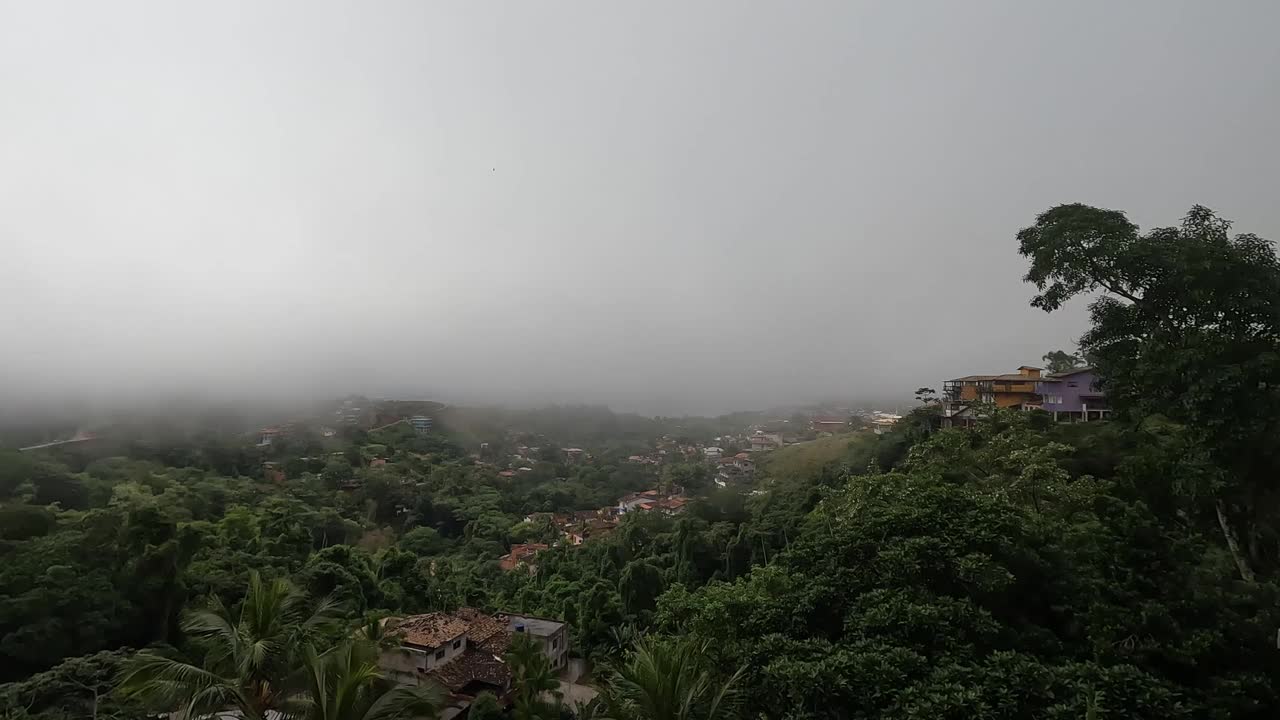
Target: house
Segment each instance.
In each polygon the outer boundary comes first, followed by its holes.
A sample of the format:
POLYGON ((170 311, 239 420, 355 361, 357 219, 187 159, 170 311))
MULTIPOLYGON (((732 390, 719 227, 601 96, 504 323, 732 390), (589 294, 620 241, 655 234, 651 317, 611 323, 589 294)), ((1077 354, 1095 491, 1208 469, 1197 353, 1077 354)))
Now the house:
POLYGON ((637 510, 652 509, 654 503, 660 496, 659 490, 648 490, 637 493, 632 493, 625 495, 619 499, 616 509, 616 513, 620 515, 633 510, 637 510))
POLYGON ((1039 399, 1036 384, 1041 375, 1041 369, 1029 366, 1021 366, 1016 373, 992 375, 972 375, 945 381, 943 392, 944 400, 960 404, 979 402, 989 403, 1002 408, 1021 408, 1025 405, 1039 406, 1039 399))
POLYGON ((501 613, 490 615, 472 608, 461 608, 453 612, 439 612, 383 619, 382 626, 388 636, 396 638, 398 644, 381 651, 378 664, 388 677, 401 684, 412 685, 436 683, 446 690, 450 707, 441 717, 451 717, 466 709, 478 693, 488 691, 502 698, 511 690, 512 672, 503 658, 516 634, 527 634, 538 642, 555 672, 563 672, 568 664, 569 636, 567 623, 533 616, 501 613))
POLYGON ((278 462, 263 462, 263 473, 265 481, 276 483, 283 483, 286 479, 286 475, 282 465, 278 462))
POLYGON ((703 448, 703 454, 705 459, 712 462, 720 460, 723 455, 723 449, 715 446, 703 448))
POLYGON ((269 446, 277 439, 284 435, 283 428, 272 426, 262 428, 260 432, 259 446, 269 446))
POLYGON ((754 463, 750 458, 750 453, 739 453, 732 457, 722 459, 718 462, 717 473, 714 479, 717 486, 722 487, 744 483, 750 480, 754 474, 754 463))
POLYGON ((592 538, 603 537, 614 531, 618 525, 618 520, 614 517, 601 516, 574 523, 567 524, 562 529, 563 535, 570 545, 577 546, 592 538))
POLYGON ((827 416, 817 416, 810 419, 809 427, 813 432, 833 434, 849 430, 849 420, 847 417, 827 416))
POLYGON ((620 498, 616 510, 617 515, 621 515, 631 511, 641 511, 660 510, 667 514, 676 514, 683 511, 688 499, 684 497, 682 488, 674 488, 668 494, 658 490, 649 490, 638 493, 631 493, 620 498))
POLYGON ((1053 414, 1055 421, 1063 417, 1087 421, 1093 419, 1103 419, 1111 413, 1103 392, 1098 388, 1096 375, 1093 369, 1086 367, 1046 376, 1037 383, 1037 391, 1040 396, 1042 409, 1053 414))
POLYGON ((1028 409, 1040 407, 1040 397, 1036 387, 1042 372, 1040 368, 1029 366, 1020 366, 1016 373, 992 375, 969 375, 944 382, 942 395, 943 423, 945 427, 954 424, 969 424, 975 421, 980 411, 973 407, 979 404, 989 404, 1001 408, 1028 409))
POLYGON ((683 497, 677 496, 660 499, 653 505, 660 511, 668 515, 674 515, 683 512, 687 503, 687 499, 683 497))
POLYGON ((537 568, 532 561, 537 552, 548 549, 547 544, 535 543, 512 545, 509 554, 502 556, 499 560, 499 564, 502 570, 511 571, 522 565, 527 566, 531 572, 537 568))
POLYGON ((430 432, 433 426, 433 418, 426 416, 418 415, 410 418, 409 423, 417 433, 422 434, 430 432))
POLYGON ((573 447, 569 448, 561 448, 567 464, 575 464, 581 461, 585 455, 585 451, 580 448, 573 447))
POLYGON ((665 451, 657 451, 659 452, 647 455, 632 455, 627 458, 628 462, 639 464, 658 465, 662 463, 662 455, 665 455, 665 451))
POLYGON ((752 452, 761 452, 775 449, 783 445, 782 437, 780 433, 767 433, 762 430, 757 430, 750 438, 751 448, 752 452))
POLYGON ((897 414, 880 411, 875 411, 872 416, 870 423, 875 434, 879 435, 890 430, 901 420, 902 416, 897 414))

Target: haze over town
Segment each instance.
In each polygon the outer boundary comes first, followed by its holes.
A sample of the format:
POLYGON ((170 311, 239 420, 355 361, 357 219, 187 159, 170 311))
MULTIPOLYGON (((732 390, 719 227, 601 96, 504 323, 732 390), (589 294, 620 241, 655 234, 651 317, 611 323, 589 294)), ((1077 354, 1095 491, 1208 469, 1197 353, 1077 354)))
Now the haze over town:
POLYGON ((1198 202, 1264 237, 1280 237, 1280 208, 1274 203, 1279 6, 1271 3, 855 3, 431 4, 389 1, 371 6, 296 1, 272 3, 6 3, 0 13, 0 337, 5 337, 0 403, 8 407, 76 398, 127 401, 179 392, 278 399, 357 392, 472 402, 593 402, 646 413, 708 413, 830 398, 909 402, 913 388, 967 372, 1009 370, 1071 343, 1087 326, 1082 302, 1049 316, 1031 307, 1013 234, 1054 203, 1077 201, 1125 210, 1142 228, 1173 222, 1198 202))

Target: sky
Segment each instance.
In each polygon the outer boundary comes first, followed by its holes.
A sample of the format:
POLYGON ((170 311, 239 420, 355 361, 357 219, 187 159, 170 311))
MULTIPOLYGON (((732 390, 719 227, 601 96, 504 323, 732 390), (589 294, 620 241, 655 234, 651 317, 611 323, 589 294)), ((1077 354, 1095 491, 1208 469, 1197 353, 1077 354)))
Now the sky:
POLYGON ((453 402, 596 403, 652 414, 710 413, 823 400, 908 401, 914 388, 967 374, 1009 371, 1074 342, 1088 324, 1083 301, 1051 315, 1032 309, 1014 234, 1052 205, 1076 201, 1126 211, 1142 228, 1174 224, 1193 203, 1207 204, 1245 231, 1279 239, 1279 2, 746 2, 230 2, 0 0, 0 405, 91 397, 133 399, 191 390, 222 397, 371 394, 442 398, 453 402))

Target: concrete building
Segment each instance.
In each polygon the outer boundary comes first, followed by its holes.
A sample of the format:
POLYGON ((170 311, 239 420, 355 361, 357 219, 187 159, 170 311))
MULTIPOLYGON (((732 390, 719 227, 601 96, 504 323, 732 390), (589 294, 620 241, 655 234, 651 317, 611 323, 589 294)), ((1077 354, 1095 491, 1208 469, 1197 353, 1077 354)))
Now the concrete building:
POLYGON ((754 452, 761 452, 775 449, 783 446, 783 440, 780 433, 767 433, 758 429, 750 438, 751 450, 754 452))

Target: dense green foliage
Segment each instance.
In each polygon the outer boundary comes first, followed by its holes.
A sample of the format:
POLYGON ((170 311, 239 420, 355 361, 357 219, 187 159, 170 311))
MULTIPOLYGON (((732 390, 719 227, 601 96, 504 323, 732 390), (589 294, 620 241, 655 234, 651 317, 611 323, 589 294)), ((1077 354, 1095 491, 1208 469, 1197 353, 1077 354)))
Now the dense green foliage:
MULTIPOLYGON (((32 453, 0 452, 0 682, 0 715, 13 718, 136 717, 145 710, 237 708, 248 718, 274 710, 314 718, 397 716, 371 655, 380 616, 469 606, 562 618, 572 625, 574 653, 593 663, 601 698, 578 713, 631 720, 667 718, 1271 718, 1280 703, 1279 523, 1275 520, 1280 331, 1280 270, 1270 245, 1251 236, 1228 237, 1225 223, 1199 207, 1177 228, 1140 233, 1121 214, 1075 205, 1047 211, 1019 236, 1044 308, 1052 310, 1076 294, 1101 290, 1081 350, 1095 366, 1116 412, 1115 421, 1055 425, 1045 413, 991 411, 973 428, 940 429, 932 391, 892 432, 839 435, 774 451, 759 459, 753 483, 721 489, 711 483, 711 468, 679 444, 744 431, 746 421, 649 420, 588 408, 514 412, 451 409, 438 432, 420 435, 404 424, 327 436, 297 432, 268 445, 220 433, 32 453), (559 531, 537 513, 595 510, 639 489, 680 485, 695 498, 681 515, 629 512, 612 533, 542 551, 531 568, 503 573, 497 561, 516 542, 558 542, 559 531), (659 442, 672 450, 658 465, 627 461, 632 452, 656 453, 659 442), (573 460, 560 449, 570 443, 589 452, 573 460)), ((479 700, 475 717, 551 718, 559 714, 550 670, 534 648, 516 645, 507 659, 518 680, 511 698, 479 700)), ((1050 352, 1065 368, 1079 359, 1050 352)))
POLYGON ((1229 235, 1230 224, 1202 206, 1193 207, 1179 226, 1155 229, 1143 234, 1120 212, 1066 204, 1046 211, 1018 235, 1021 252, 1032 261, 1027 278, 1042 291, 1032 303, 1051 312, 1075 295, 1098 290, 1105 291, 1089 305, 1094 325, 1081 340, 1081 348, 1094 362, 1111 401, 1135 420, 1159 414, 1186 425, 1194 444, 1213 459, 1217 471, 1194 490, 1217 498, 1217 512, 1225 536, 1244 547, 1235 553, 1241 575, 1249 580, 1257 569, 1270 572, 1280 567, 1280 534, 1271 520, 1280 506, 1280 380, 1280 263, 1271 242, 1250 234, 1229 235))

